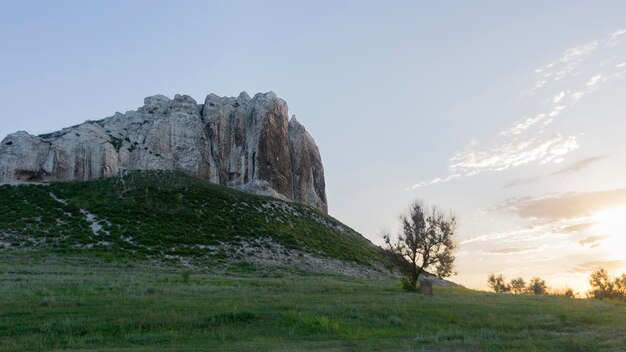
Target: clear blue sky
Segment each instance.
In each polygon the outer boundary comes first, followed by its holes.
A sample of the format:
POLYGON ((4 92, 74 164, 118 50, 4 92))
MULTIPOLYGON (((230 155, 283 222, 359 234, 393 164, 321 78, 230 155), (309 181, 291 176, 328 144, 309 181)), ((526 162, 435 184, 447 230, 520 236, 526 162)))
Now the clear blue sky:
POLYGON ((626 267, 626 258, 607 249, 620 234, 610 234, 601 207, 579 214, 565 214, 556 219, 528 215, 518 209, 538 207, 546 197, 567 201, 567 192, 588 192, 590 197, 601 191, 616 191, 626 186, 626 146, 621 131, 626 130, 623 67, 626 57, 620 30, 626 28, 626 1, 474 1, 387 1, 2 1, 0 7, 0 136, 22 129, 36 134, 138 108, 146 95, 188 94, 201 102, 208 93, 235 97, 240 91, 255 92, 275 91, 316 139, 324 160, 330 213, 378 243, 380 230, 397 228, 397 214, 417 197, 456 211, 461 217, 458 281, 474 288, 483 286, 488 271, 525 276, 542 275, 555 285, 581 285, 587 268, 604 261, 618 270, 626 267), (587 231, 559 232, 566 227, 590 223, 587 231), (537 228, 548 221, 550 228, 537 228))

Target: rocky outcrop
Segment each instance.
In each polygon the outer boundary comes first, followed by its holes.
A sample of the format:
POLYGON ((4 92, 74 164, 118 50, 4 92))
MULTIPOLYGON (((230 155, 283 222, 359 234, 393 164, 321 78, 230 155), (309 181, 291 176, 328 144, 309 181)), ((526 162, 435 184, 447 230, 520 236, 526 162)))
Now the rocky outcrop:
POLYGON ((0 145, 0 183, 88 180, 116 175, 125 170, 180 170, 215 183, 247 191, 305 203, 327 211, 323 168, 318 148, 313 139, 294 117, 289 122, 287 103, 273 93, 257 94, 252 99, 245 91, 236 98, 219 97, 213 94, 208 95, 202 105, 187 95, 177 95, 172 99, 159 95, 146 98, 142 107, 124 114, 119 113, 99 121, 90 121, 49 134, 34 136, 22 131, 8 135, 0 145))
POLYGON ((326 209, 326 204, 324 172, 319 150, 312 137, 298 121, 294 115, 289 122, 289 141, 293 179, 293 191, 295 199, 299 199, 305 203, 314 205, 320 208, 326 209))

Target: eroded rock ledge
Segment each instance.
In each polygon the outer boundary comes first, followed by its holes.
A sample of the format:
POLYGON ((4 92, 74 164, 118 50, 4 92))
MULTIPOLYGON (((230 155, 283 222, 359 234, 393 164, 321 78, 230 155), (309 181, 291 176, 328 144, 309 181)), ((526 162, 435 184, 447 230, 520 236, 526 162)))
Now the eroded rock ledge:
POLYGON ((9 135, 0 143, 0 183, 88 180, 116 175, 125 170, 180 170, 215 183, 247 191, 305 203, 327 211, 327 202, 325 192, 324 173, 319 150, 312 137, 294 117, 289 120, 287 103, 272 92, 256 94, 253 98, 243 91, 238 97, 219 97, 210 93, 202 105, 187 95, 177 95, 172 99, 159 95, 145 98, 143 106, 134 111, 118 113, 99 121, 89 121, 48 134, 36 136, 20 131, 9 135))

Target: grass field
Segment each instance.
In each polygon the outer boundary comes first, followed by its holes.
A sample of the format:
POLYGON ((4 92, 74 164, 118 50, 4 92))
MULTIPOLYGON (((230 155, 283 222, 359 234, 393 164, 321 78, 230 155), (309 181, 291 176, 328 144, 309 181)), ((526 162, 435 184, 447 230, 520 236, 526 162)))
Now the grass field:
POLYGON ((296 351, 300 350, 355 351, 616 351, 626 351, 626 307, 624 303, 593 300, 572 300, 562 297, 500 295, 457 288, 435 288, 435 295, 430 297, 401 291, 397 282, 390 280, 357 279, 340 276, 311 274, 287 269, 258 268, 249 264, 236 262, 216 268, 187 270, 137 260, 108 262, 88 256, 46 256, 34 254, 4 254, 0 259, 0 351, 78 350, 185 351, 215 350, 222 351, 296 351))

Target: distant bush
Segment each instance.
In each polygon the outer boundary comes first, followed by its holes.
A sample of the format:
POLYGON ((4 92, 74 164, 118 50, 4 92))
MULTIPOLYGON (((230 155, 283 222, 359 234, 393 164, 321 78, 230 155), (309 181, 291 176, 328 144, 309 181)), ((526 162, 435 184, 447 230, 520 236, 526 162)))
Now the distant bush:
POLYGON ((589 282, 591 286, 591 290, 587 292, 587 296, 591 298, 604 299, 626 299, 626 274, 616 277, 610 277, 606 270, 600 267, 598 270, 592 273, 589 279, 589 282))
POLYGON ((505 279, 501 274, 497 275, 493 274, 489 274, 488 281, 488 283, 490 287, 494 292, 499 293, 507 293, 511 290, 510 286, 506 284, 505 279))
POLYGON ((546 294, 548 289, 548 288, 544 280, 538 277, 533 277, 530 281, 527 288, 528 293, 538 295, 546 294))
POLYGON ((494 275, 496 274, 490 273, 487 281, 489 286, 494 292, 499 293, 534 294, 536 295, 547 294, 549 289, 544 280, 538 277, 533 277, 527 285, 525 284, 525 280, 520 277, 511 280, 510 283, 506 283, 506 280, 502 274, 494 275))
POLYGON ((573 289, 567 287, 563 289, 557 289, 553 290, 549 293, 550 295, 559 296, 564 296, 568 298, 575 298, 578 294, 573 291, 573 289))
POLYGON ((512 293, 519 294, 525 293, 526 289, 526 284, 525 280, 521 277, 517 277, 519 278, 512 279, 510 283, 511 291, 512 293))

